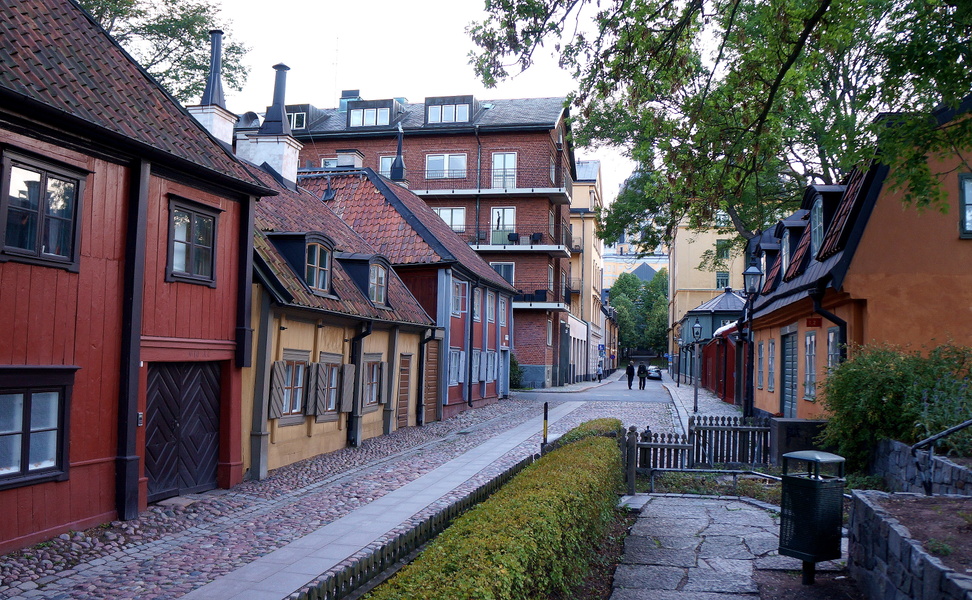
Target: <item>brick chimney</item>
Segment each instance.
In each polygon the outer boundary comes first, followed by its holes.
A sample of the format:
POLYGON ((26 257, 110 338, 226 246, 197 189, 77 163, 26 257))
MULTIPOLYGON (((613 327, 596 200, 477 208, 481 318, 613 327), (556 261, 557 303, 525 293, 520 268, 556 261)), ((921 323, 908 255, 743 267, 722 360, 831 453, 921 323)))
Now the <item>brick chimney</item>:
POLYGON ((234 126, 238 119, 236 115, 226 109, 221 80, 221 45, 223 32, 219 30, 210 31, 211 39, 211 64, 204 93, 199 105, 186 108, 201 125, 207 129, 214 137, 228 145, 232 145, 234 126))

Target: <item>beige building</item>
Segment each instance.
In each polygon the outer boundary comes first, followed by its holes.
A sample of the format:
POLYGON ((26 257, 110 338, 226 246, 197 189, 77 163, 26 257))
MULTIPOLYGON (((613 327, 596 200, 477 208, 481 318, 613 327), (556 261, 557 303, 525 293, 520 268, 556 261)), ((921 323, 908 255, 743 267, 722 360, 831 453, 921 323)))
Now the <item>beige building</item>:
POLYGON ((669 351, 673 356, 679 353, 677 338, 677 325, 686 312, 714 298, 724 292, 725 288, 743 289, 742 273, 746 265, 741 247, 733 245, 735 235, 731 233, 721 233, 716 229, 692 230, 686 225, 680 225, 676 231, 669 255, 669 314, 671 329, 669 333, 669 351), (725 270, 699 270, 706 252, 713 253, 722 259, 725 270))

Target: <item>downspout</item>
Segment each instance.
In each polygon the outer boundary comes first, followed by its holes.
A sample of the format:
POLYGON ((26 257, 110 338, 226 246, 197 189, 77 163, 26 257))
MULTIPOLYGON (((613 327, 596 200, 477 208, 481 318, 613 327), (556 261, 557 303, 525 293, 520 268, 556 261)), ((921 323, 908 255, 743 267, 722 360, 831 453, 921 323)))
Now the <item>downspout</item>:
POLYGON ((251 312, 253 272, 253 240, 254 230, 255 198, 250 197, 247 202, 240 202, 242 213, 239 225, 240 246, 239 253, 236 328, 236 367, 241 368, 250 367, 252 362, 253 329, 250 325, 251 312))
POLYGON ((838 344, 840 361, 843 362, 846 358, 847 332, 847 322, 833 313, 822 308, 821 304, 825 291, 826 283, 822 280, 819 281, 816 289, 809 293, 809 297, 812 299, 814 312, 826 318, 837 325, 839 329, 839 337, 838 344))
POLYGON ((425 359, 426 345, 430 342, 435 339, 435 329, 431 329, 427 331, 429 337, 421 339, 419 345, 419 355, 418 357, 419 371, 423 376, 418 378, 417 402, 416 425, 420 426, 424 425, 425 405, 425 398, 424 394, 425 386, 425 374, 427 370, 425 367, 425 359))
POLYGON ((373 322, 369 320, 363 325, 363 329, 351 339, 351 347, 350 351, 352 364, 355 364, 355 384, 353 390, 353 400, 352 411, 348 413, 347 432, 347 438, 349 446, 356 447, 361 443, 361 383, 363 375, 363 347, 362 340, 373 332, 373 322))
POLYGON ((139 501, 139 458, 137 446, 137 431, 142 415, 138 412, 141 362, 140 357, 140 342, 142 326, 145 260, 146 250, 148 199, 151 174, 151 163, 143 159, 131 167, 133 173, 129 191, 129 209, 126 226, 126 242, 123 281, 124 288, 120 360, 121 366, 119 381, 118 430, 115 483, 115 502, 119 520, 129 520, 137 518, 139 501))

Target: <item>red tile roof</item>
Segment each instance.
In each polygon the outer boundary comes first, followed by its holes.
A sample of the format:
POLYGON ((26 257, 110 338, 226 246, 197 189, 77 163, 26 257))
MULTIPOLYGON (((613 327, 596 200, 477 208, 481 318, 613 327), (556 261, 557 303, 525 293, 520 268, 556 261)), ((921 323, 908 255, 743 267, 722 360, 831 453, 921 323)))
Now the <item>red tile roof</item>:
POLYGON ((16 98, 31 105, 49 109, 79 127, 92 128, 91 134, 99 130, 109 138, 119 136, 140 147, 172 158, 174 163, 188 163, 253 186, 255 182, 243 166, 213 138, 90 17, 69 0, 2 0, 0 8, 0 97, 16 98))
POLYGON ((862 168, 855 168, 850 176, 844 193, 822 241, 818 257, 820 261, 843 250, 850 232, 850 226, 853 221, 851 217, 866 176, 870 170, 870 164, 862 168))

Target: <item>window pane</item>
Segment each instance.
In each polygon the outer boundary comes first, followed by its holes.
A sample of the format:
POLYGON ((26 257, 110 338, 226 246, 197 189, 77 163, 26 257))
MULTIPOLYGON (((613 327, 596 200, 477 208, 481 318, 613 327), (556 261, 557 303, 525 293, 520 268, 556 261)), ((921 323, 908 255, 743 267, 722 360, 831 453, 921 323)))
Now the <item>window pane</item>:
POLYGON ((456 106, 456 122, 467 122, 469 119, 469 104, 460 104, 456 106))
POLYGON ((187 254, 188 244, 184 242, 176 241, 173 248, 173 270, 184 273, 187 272, 187 254))
MULTIPOLYGON (((316 266, 317 262, 317 257, 316 246, 312 244, 307 245, 307 255, 306 260, 308 266, 316 266)), ((308 273, 311 273, 310 269, 308 269, 308 273)), ((311 279, 310 275, 308 275, 308 279, 311 279)))
POLYGON ((7 246, 29 250, 36 251, 36 234, 37 222, 35 213, 27 212, 10 208, 9 215, 6 229, 5 242, 7 246))
POLYGON ((380 174, 386 177, 390 177, 390 171, 395 157, 389 156, 384 156, 379 159, 380 162, 379 169, 380 174))
POLYGON ((23 404, 24 398, 23 394, 0 394, 0 434, 21 431, 23 427, 23 404))
POLYGON ((374 126, 376 123, 377 113, 376 109, 364 109, 364 119, 363 124, 366 126, 374 126))
POLYGON ((360 109, 355 109, 350 111, 350 126, 354 127, 362 125, 363 111, 360 109))
POLYGON ((441 178, 445 176, 445 155, 427 155, 427 178, 441 178))
POLYGON ((22 436, 18 434, 16 435, 10 435, 0 436, 0 475, 2 475, 19 472, 21 467, 21 442, 22 436))
POLYGON ((465 177, 466 165, 466 155, 462 154, 457 155, 449 155, 449 163, 450 177, 465 177))
POLYGON ((212 261, 212 250, 208 248, 200 248, 196 248, 194 259, 194 265, 193 274, 203 277, 211 278, 213 274, 212 261))
POLYGON ((390 112, 390 108, 378 108, 378 114, 377 125, 387 125, 389 122, 390 112))
POLYGON ((29 470, 34 470, 52 467, 56 465, 57 435, 57 431, 46 431, 30 434, 29 459, 29 470))
POLYGON ((455 105, 442 105, 442 122, 455 122, 455 105))
POLYGON ((441 122, 441 106, 430 106, 428 113, 428 123, 436 123, 441 122))
POLYGON ((42 251, 47 254, 66 257, 70 256, 73 249, 72 244, 73 227, 71 220, 49 217, 44 224, 44 233, 42 251))
POLYGON ((38 431, 44 429, 53 429, 57 427, 58 422, 59 392, 38 392, 31 395, 31 406, 30 425, 31 431, 38 431))
POLYGON ((178 241, 189 241, 189 229, 191 218, 190 214, 185 211, 177 209, 173 211, 174 239, 178 241))
POLYGON ((39 193, 41 180, 41 174, 14 166, 10 170, 9 206, 19 208, 37 212, 38 208, 39 193))
POLYGON ((209 247, 213 247, 213 226, 214 222, 213 218, 196 215, 194 221, 194 234, 195 244, 209 247))
POLYGON ((47 183, 47 214, 58 217, 69 219, 73 217, 76 184, 75 182, 49 177, 47 183))

